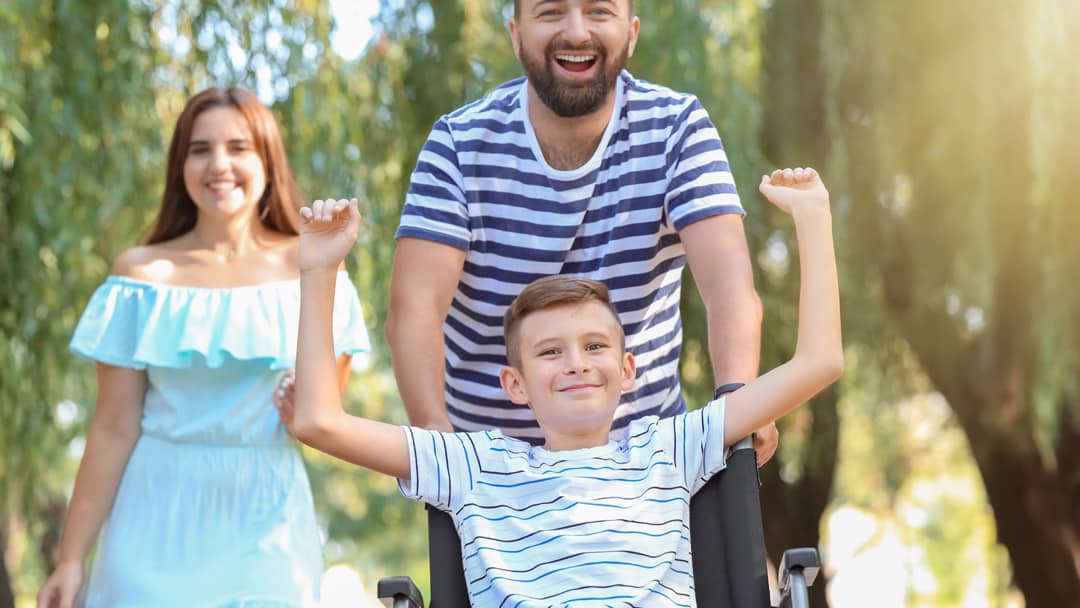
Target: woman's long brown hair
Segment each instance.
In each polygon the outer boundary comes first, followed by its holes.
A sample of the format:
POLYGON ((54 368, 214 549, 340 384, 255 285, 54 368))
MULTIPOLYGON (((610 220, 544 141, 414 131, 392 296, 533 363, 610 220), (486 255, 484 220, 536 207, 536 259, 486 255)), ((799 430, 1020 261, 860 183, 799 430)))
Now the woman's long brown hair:
POLYGON ((161 207, 146 243, 153 244, 171 240, 191 230, 196 225, 197 209, 185 187, 183 173, 195 120, 202 112, 215 107, 233 107, 244 116, 251 130, 254 148, 263 162, 267 179, 266 188, 258 204, 258 215, 263 225, 273 231, 291 235, 298 235, 298 209, 302 204, 302 199, 291 172, 275 117, 250 90, 239 87, 213 87, 198 93, 189 100, 178 119, 169 148, 165 184, 161 207))

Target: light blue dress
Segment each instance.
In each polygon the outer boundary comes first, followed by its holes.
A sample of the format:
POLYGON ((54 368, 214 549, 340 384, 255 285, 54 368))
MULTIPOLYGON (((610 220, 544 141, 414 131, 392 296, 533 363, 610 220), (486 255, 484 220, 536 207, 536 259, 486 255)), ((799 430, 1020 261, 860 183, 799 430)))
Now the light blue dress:
MULTIPOLYGON (((70 343, 75 353, 112 365, 146 370, 148 378, 139 438, 127 464, 110 516, 99 540, 87 591, 88 607, 165 606, 308 606, 316 604, 322 568, 321 543, 309 483, 296 443, 287 434, 272 403, 272 393, 285 370, 294 366, 299 306, 299 280, 288 280, 228 289, 172 286, 111 275, 93 295, 70 343)), ((370 345, 355 288, 344 271, 338 275, 334 312, 335 349, 339 355, 369 351, 370 345)))

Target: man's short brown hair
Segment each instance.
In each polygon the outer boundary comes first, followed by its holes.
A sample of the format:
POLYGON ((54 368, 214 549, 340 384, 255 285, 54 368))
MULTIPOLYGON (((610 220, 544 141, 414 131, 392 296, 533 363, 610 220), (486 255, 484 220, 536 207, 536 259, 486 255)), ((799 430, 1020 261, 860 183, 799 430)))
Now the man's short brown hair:
POLYGON ((504 336, 507 360, 510 366, 520 369, 521 359, 519 336, 520 325, 524 318, 533 313, 556 307, 595 301, 605 306, 610 312, 619 328, 620 348, 625 350, 625 339, 618 313, 610 300, 608 288, 601 282, 581 277, 565 275, 554 275, 538 279, 527 285, 511 304, 504 316, 504 336))
MULTIPOLYGON (((514 0, 514 15, 515 19, 520 18, 521 6, 521 0, 514 0)), ((633 8, 634 4, 634 0, 628 0, 628 5, 630 16, 633 17, 634 12, 633 8)))

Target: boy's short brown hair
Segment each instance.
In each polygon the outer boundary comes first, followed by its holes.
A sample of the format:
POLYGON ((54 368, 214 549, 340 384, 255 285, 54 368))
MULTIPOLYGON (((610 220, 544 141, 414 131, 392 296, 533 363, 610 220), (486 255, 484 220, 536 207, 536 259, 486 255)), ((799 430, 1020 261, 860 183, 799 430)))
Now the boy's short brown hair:
POLYGON ((510 366, 520 369, 521 359, 519 340, 519 330, 522 320, 530 314, 555 307, 595 301, 603 305, 610 311, 618 326, 621 340, 620 347, 625 351, 625 339, 618 313, 610 300, 608 288, 601 282, 581 277, 565 275, 553 275, 538 279, 527 285, 511 304, 504 316, 504 336, 507 360, 510 366))

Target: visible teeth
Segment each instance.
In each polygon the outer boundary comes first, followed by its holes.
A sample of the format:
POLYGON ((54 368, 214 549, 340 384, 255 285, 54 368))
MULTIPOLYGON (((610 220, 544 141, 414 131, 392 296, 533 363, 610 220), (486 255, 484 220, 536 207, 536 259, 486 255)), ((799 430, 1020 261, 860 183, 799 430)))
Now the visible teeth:
POLYGON ((594 60, 594 56, 585 56, 563 55, 556 55, 557 60, 572 62, 586 62, 594 60))

